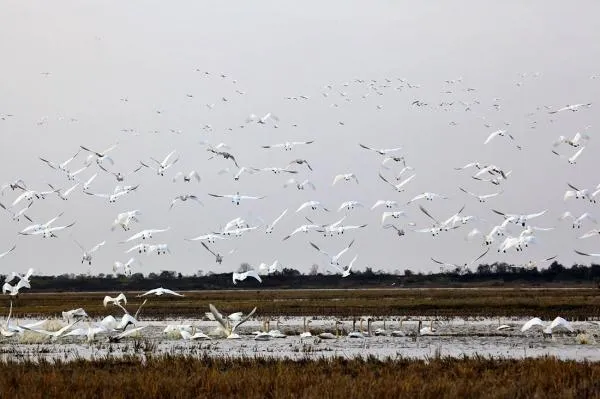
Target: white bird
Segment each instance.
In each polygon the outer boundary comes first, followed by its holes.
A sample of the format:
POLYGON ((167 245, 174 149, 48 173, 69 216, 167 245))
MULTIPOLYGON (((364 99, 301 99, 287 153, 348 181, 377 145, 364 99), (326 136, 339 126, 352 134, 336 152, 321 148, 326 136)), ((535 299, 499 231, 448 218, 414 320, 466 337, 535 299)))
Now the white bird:
POLYGON ((16 285, 12 285, 7 282, 5 282, 2 288, 3 295, 8 293, 11 296, 17 296, 19 293, 20 289, 25 287, 25 282, 22 278, 16 285))
POLYGON ((338 266, 334 264, 333 264, 328 265, 330 266, 339 272, 342 273, 342 278, 348 277, 351 273, 351 269, 353 266, 357 258, 357 254, 346 267, 341 268, 338 266))
POLYGON ((502 191, 495 193, 483 195, 478 195, 466 190, 461 187, 459 187, 460 190, 476 198, 482 203, 486 202, 487 199, 495 197, 501 194, 503 192, 502 191))
POLYGON ((147 229, 139 232, 131 236, 125 240, 120 243, 125 243, 136 240, 140 238, 144 240, 152 238, 154 234, 165 232, 170 230, 170 227, 168 227, 164 229, 147 229))
POLYGON ((424 193, 417 195, 407 202, 407 205, 418 200, 423 199, 427 200, 428 201, 432 201, 436 198, 444 199, 448 199, 449 198, 445 196, 440 194, 428 192, 424 192, 424 193))
POLYGON ((596 202, 594 198, 596 194, 596 192, 590 194, 590 190, 588 189, 579 189, 573 185, 569 183, 566 184, 573 190, 567 190, 564 195, 563 198, 565 201, 571 198, 582 199, 587 199, 591 202, 596 202))
POLYGON ((220 330, 227 339, 239 339, 240 337, 235 331, 238 327, 247 321, 253 316, 256 311, 256 307, 247 315, 240 320, 236 323, 232 325, 230 318, 224 318, 218 310, 211 304, 209 304, 209 308, 212 314, 215 319, 219 324, 220 330))
POLYGON ((4 257, 16 249, 16 245, 12 245, 14 246, 12 247, 8 250, 2 253, 0 253, 0 259, 4 257))
POLYGON ((116 260, 113 264, 113 273, 115 273, 116 274, 119 269, 123 269, 123 273, 130 276, 132 273, 131 265, 135 262, 136 262, 135 258, 131 258, 125 263, 120 262, 116 260))
POLYGON ((455 264, 442 262, 433 258, 433 256, 431 259, 433 262, 438 264, 442 266, 443 267, 449 267, 453 269, 467 270, 472 266, 478 261, 484 257, 488 253, 490 249, 488 247, 482 254, 478 256, 474 259, 469 262, 462 265, 455 264))
POLYGON ((302 204, 301 205, 296 211, 296 212, 300 212, 302 210, 306 208, 311 208, 312 210, 316 210, 320 208, 324 210, 325 211, 329 212, 329 210, 322 205, 319 201, 313 200, 312 201, 308 201, 302 204))
POLYGON ((258 266, 258 270, 262 273, 272 274, 276 272, 278 267, 278 260, 276 260, 270 265, 268 265, 264 263, 262 263, 258 266))
POLYGON ((579 239, 584 239, 595 236, 599 236, 600 234, 600 229, 593 229, 580 236, 579 239))
POLYGON ((331 185, 334 185, 341 180, 343 180, 347 182, 353 179, 355 180, 357 184, 359 183, 357 178, 355 174, 353 173, 348 173, 344 174, 339 174, 334 177, 333 184, 331 185))
POLYGON ((566 137, 561 135, 558 140, 553 143, 553 147, 557 147, 561 144, 566 144, 571 146, 572 147, 577 148, 581 146, 583 142, 584 142, 590 139, 591 138, 587 134, 583 134, 579 132, 577 132, 572 139, 570 139, 566 137))
POLYGON ((292 142, 277 143, 279 144, 261 146, 263 147, 261 148, 283 148, 285 152, 286 151, 290 151, 292 150, 294 146, 311 144, 315 141, 290 141, 292 142))
POLYGON ((312 182, 307 179, 299 183, 296 179, 292 178, 288 180, 287 180, 285 184, 284 183, 284 188, 287 188, 288 186, 295 185, 298 190, 304 190, 307 185, 309 187, 316 191, 316 189, 315 185, 312 182))
POLYGON ((395 152, 402 150, 402 147, 388 148, 381 149, 375 148, 370 147, 359 143, 359 146, 363 148, 368 150, 373 151, 383 156, 384 156, 390 153, 395 152))
POLYGON ((139 220, 137 217, 142 213, 138 210, 133 210, 123 213, 119 213, 113 223, 111 230, 115 231, 114 230, 117 226, 121 226, 125 231, 131 230, 129 226, 132 221, 139 222, 139 220))
POLYGON ((55 189, 51 184, 47 184, 54 192, 56 192, 59 197, 63 200, 68 200, 68 196, 81 184, 79 182, 69 188, 63 193, 61 193, 62 189, 55 189))
POLYGON ((205 241, 209 243, 215 243, 216 238, 217 239, 224 240, 228 239, 228 237, 223 237, 222 235, 218 234, 206 234, 202 235, 187 239, 184 240, 189 241, 205 241))
POLYGON ((167 295, 171 295, 181 297, 185 296, 169 289, 166 289, 162 287, 158 287, 160 288, 153 289, 146 292, 140 295, 137 296, 139 297, 143 297, 149 295, 154 295, 158 296, 167 295))
POLYGON ((192 200, 200 204, 201 205, 203 205, 202 201, 200 201, 196 195, 192 194, 182 194, 184 195, 179 195, 172 200, 169 209, 172 209, 175 204, 179 201, 183 202, 188 200, 192 200))
POLYGON ((175 164, 178 160, 178 158, 175 159, 171 161, 171 157, 175 154, 176 150, 172 150, 162 161, 159 161, 153 158, 151 158, 157 165, 156 170, 158 175, 163 176, 165 172, 175 164))
POLYGON ((338 213, 339 212, 344 209, 349 210, 355 209, 357 207, 364 207, 364 206, 360 201, 352 200, 351 201, 347 201, 342 203, 338 209, 338 213))
POLYGON ((370 209, 372 210, 382 205, 384 205, 387 209, 391 209, 395 207, 398 207, 398 202, 394 200, 379 200, 375 202, 375 203, 370 209))
MULTIPOLYGON (((119 190, 114 189, 116 190, 112 194, 94 193, 88 192, 90 191, 85 191, 86 194, 102 198, 108 199, 109 203, 115 203, 117 199, 135 190, 140 186, 138 185, 135 186, 131 187, 126 187, 119 190)), ((119 188, 119 186, 116 187, 119 188)))
POLYGON ((246 123, 255 122, 259 123, 260 124, 266 124, 268 120, 272 120, 278 123, 279 119, 279 118, 271 113, 270 112, 259 118, 258 116, 254 114, 250 114, 246 120, 246 123))
POLYGON ((233 272, 232 276, 233 284, 237 284, 237 281, 242 281, 249 277, 255 278, 259 283, 262 283, 262 280, 259 274, 254 270, 247 270, 249 271, 239 273, 237 272, 233 272))
POLYGON ((303 232, 303 233, 307 233, 311 230, 317 229, 317 228, 321 227, 321 226, 314 224, 310 223, 312 224, 306 224, 301 226, 297 228, 291 233, 283 238, 283 240, 286 240, 298 233, 303 232))
POLYGON ((383 212, 381 221, 382 225, 383 225, 388 217, 393 217, 391 218, 397 219, 401 217, 401 216, 405 216, 406 218, 406 213, 403 211, 390 211, 388 212, 383 212))
POLYGON ((78 321, 75 322, 67 325, 63 327, 57 331, 52 332, 41 329, 29 328, 31 327, 24 326, 20 326, 23 328, 27 330, 31 331, 45 335, 50 336, 53 341, 54 341, 61 337, 65 335, 68 330, 74 326, 77 322, 78 321))
MULTIPOLYGON (((577 159, 581 154, 585 148, 585 146, 581 146, 578 151, 574 153, 571 157, 568 158, 568 163, 573 165, 577 163, 576 162, 577 159)), ((557 152, 553 150, 553 153, 561 158, 565 158, 565 156, 560 154, 557 152)))
POLYGON ((416 175, 417 174, 414 174, 408 177, 402 181, 398 184, 394 184, 389 181, 380 173, 379 172, 379 177, 385 182, 391 186, 398 192, 403 192, 404 190, 402 187, 404 186, 413 179, 416 175))
POLYGON ((233 176, 234 180, 238 181, 243 173, 245 172, 249 174, 254 174, 255 172, 252 168, 248 168, 244 166, 243 166, 239 168, 237 173, 233 176))
POLYGON ((573 228, 581 228, 582 222, 587 219, 594 223, 597 223, 596 219, 590 214, 591 213, 586 212, 580 215, 579 217, 575 218, 570 211, 565 211, 559 218, 559 220, 571 219, 573 228))
POLYGON ((187 174, 185 174, 182 172, 177 172, 172 179, 174 183, 175 182, 181 177, 183 176, 183 181, 186 182, 191 182, 194 178, 197 182, 201 182, 201 178, 197 171, 193 170, 187 174))
POLYGON ((536 317, 531 319, 524 324, 521 329, 521 333, 527 331, 532 328, 537 327, 544 328, 544 323, 540 318, 536 317))
POLYGON ((525 227, 527 221, 543 215, 548 211, 546 210, 531 214, 506 214, 492 209, 494 213, 501 215, 511 223, 520 224, 525 227))
POLYGON ((105 245, 106 241, 103 241, 97 244, 87 251, 78 241, 74 240, 75 243, 80 247, 83 252, 82 259, 81 263, 88 262, 89 265, 93 264, 92 263, 92 259, 93 253, 97 251, 104 245, 105 245))
POLYGON ((80 320, 86 318, 90 317, 89 316, 86 311, 82 308, 76 308, 78 309, 74 309, 67 311, 62 311, 61 313, 63 320, 65 320, 68 324, 72 320, 80 320))
MULTIPOLYGON (((485 141, 484 144, 488 144, 492 139, 498 136, 499 137, 507 137, 511 139, 513 141, 515 141, 514 137, 505 130, 497 130, 489 134, 489 135, 485 141)), ((518 144, 517 147, 518 149, 522 149, 521 148, 518 144)))
POLYGON ((19 232, 20 235, 40 235, 44 238, 56 238, 57 236, 54 232, 59 231, 72 227, 76 223, 74 222, 68 225, 52 227, 42 227, 41 229, 32 231, 30 232, 19 232))
POLYGON ((224 195, 208 193, 208 195, 218 198, 227 198, 231 199, 232 203, 236 205, 240 205, 241 200, 256 200, 265 198, 265 196, 256 196, 240 195, 239 192, 235 194, 230 194, 224 195))
POLYGON ((579 110, 580 108, 585 107, 591 107, 592 103, 578 103, 580 104, 567 105, 557 110, 549 111, 549 114, 554 114, 559 113, 565 111, 570 111, 575 112, 579 110))
POLYGON ((158 256, 159 255, 163 254, 163 255, 168 253, 170 254, 171 252, 168 245, 166 244, 158 244, 156 245, 149 245, 147 248, 147 254, 149 255, 154 252, 156 252, 158 256))
POLYGON ((87 148, 81 145, 80 148, 90 153, 85 163, 88 167, 95 158, 97 164, 100 164, 107 160, 112 164, 114 164, 114 161, 107 154, 113 150, 117 147, 118 143, 116 143, 108 148, 101 152, 97 152, 87 148))
POLYGON ((354 240, 352 240, 348 245, 348 246, 343 249, 335 255, 330 255, 329 253, 322 250, 315 244, 311 242, 308 243, 319 252, 329 258, 329 265, 332 266, 339 266, 339 261, 342 255, 346 253, 350 248, 354 242, 354 240))
POLYGON ((108 296, 108 295, 104 297, 103 302, 104 307, 106 308, 109 303, 110 303, 116 306, 118 303, 119 305, 122 300, 126 306, 127 304, 127 300, 126 296, 122 293, 121 292, 118 296, 114 297, 108 296))
POLYGON ((272 223, 268 225, 265 231, 266 234, 271 234, 273 231, 275 226, 286 214, 288 210, 289 209, 285 209, 272 223))
POLYGON ((290 170, 288 165, 288 167, 284 168, 276 167, 255 168, 252 168, 257 172, 261 171, 266 172, 271 172, 277 175, 283 173, 287 173, 294 174, 298 173, 298 172, 294 170, 290 170))

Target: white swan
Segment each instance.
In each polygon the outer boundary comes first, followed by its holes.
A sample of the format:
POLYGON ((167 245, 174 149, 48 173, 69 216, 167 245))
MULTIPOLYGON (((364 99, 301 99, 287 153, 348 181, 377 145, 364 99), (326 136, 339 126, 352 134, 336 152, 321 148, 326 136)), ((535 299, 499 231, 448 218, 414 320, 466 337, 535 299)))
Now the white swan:
POLYGON ((379 172, 379 177, 385 182, 391 186, 398 192, 402 192, 405 190, 401 187, 403 187, 409 182, 417 175, 415 174, 414 174, 408 177, 399 183, 398 184, 394 184, 389 181, 380 173, 379 172))
POLYGON ((354 179, 357 184, 359 183, 357 178, 355 174, 353 173, 346 173, 344 174, 339 174, 334 177, 333 184, 331 185, 335 185, 338 182, 342 180, 346 181, 347 182, 354 179))
POLYGON ((262 283, 262 280, 259 274, 254 270, 247 270, 249 271, 239 273, 237 272, 233 272, 232 276, 233 284, 237 284, 237 281, 242 281, 248 278, 249 277, 251 277, 255 279, 260 283, 262 283))
POLYGON ((228 194, 224 195, 208 193, 208 195, 218 198, 227 198, 231 199, 232 203, 236 205, 240 205, 241 200, 256 200, 265 198, 265 196, 256 196, 240 195, 239 192, 235 194, 228 194))
POLYGON ((315 244, 311 242, 308 243, 319 252, 329 258, 329 265, 332 266, 339 266, 339 260, 342 255, 348 251, 354 242, 354 240, 352 240, 348 245, 348 246, 343 249, 335 255, 330 255, 329 253, 322 250, 315 244))
POLYGON ((169 289, 166 289, 162 287, 158 287, 160 288, 153 289, 146 292, 140 295, 137 296, 139 297, 143 297, 149 295, 154 295, 158 296, 167 295, 171 295, 181 297, 185 296, 184 295, 176 292, 169 289))

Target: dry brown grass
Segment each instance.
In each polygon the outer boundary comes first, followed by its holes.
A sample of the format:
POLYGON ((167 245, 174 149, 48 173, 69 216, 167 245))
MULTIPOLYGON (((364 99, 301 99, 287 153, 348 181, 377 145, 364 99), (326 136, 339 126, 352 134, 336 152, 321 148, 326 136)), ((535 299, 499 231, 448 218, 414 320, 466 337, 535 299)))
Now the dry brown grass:
MULTIPOLYGON (((208 291, 186 292, 184 298, 164 297, 151 297, 142 312, 142 316, 159 317, 173 316, 190 317, 200 317, 207 311, 209 302, 225 312, 241 311, 248 312, 256 305, 263 316, 280 316, 284 315, 347 316, 370 314, 376 316, 399 315, 417 315, 444 317, 457 316, 534 316, 554 318, 557 314, 570 319, 580 319, 600 315, 600 297, 597 289, 512 289, 480 288, 476 289, 380 289, 358 290, 259 290, 237 291, 208 291)), ((113 293, 65 293, 55 294, 26 292, 16 301, 14 310, 16 317, 31 316, 42 317, 55 316, 64 310, 82 307, 93 317, 106 315, 107 311, 102 305, 104 295, 113 293)), ((141 300, 134 296, 140 293, 126 293, 130 302, 130 309, 135 309, 141 300)))
POLYGON ((134 357, 122 360, 58 362, 9 362, 0 364, 0 391, 3 397, 47 398, 52 397, 105 398, 186 398, 215 397, 260 398, 346 398, 453 397, 519 398, 546 397, 577 398, 600 396, 600 364, 559 360, 552 358, 517 360, 496 360, 480 358, 412 360, 402 359, 383 361, 372 359, 347 360, 343 359, 323 360, 217 359, 209 357, 197 358, 179 356, 155 358, 142 361, 134 357))

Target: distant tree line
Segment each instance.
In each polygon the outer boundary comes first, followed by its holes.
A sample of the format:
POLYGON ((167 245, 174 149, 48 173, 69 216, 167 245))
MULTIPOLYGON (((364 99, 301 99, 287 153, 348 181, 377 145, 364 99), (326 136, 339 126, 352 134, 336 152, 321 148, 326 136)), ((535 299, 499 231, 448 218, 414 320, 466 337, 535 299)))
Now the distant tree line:
MULTIPOLYGON (((567 268, 555 261, 546 269, 515 267, 505 263, 482 264, 474 271, 465 271, 457 270, 435 273, 417 273, 408 269, 401 273, 397 271, 393 273, 381 271, 375 271, 369 267, 362 271, 353 272, 349 277, 342 279, 340 275, 319 273, 317 264, 312 266, 308 274, 303 274, 296 269, 286 268, 264 277, 262 284, 252 278, 233 284, 231 273, 204 273, 200 271, 193 275, 183 275, 174 271, 163 271, 146 275, 136 273, 130 276, 103 274, 93 276, 81 274, 64 274, 56 276, 32 276, 31 281, 31 292, 56 291, 139 291, 164 286, 168 288, 180 290, 256 289, 323 289, 408 287, 518 286, 560 286, 595 285, 600 288, 600 265, 594 264, 590 266, 577 265, 567 268)), ((243 270, 247 266, 243 263, 239 269, 243 270)))

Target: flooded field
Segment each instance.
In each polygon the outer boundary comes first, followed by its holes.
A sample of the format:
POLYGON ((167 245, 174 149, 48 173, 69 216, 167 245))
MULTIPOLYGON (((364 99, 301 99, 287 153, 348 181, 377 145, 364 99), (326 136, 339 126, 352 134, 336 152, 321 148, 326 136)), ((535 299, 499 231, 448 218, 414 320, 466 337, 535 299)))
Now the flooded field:
MULTIPOLYGON (((217 322, 206 320, 178 319, 140 322, 135 326, 145 328, 119 342, 109 342, 107 335, 99 335, 90 343, 86 337, 66 337, 52 341, 49 337, 30 331, 4 340, 0 346, 0 359, 11 360, 44 358, 65 360, 119 358, 129 355, 183 355, 221 357, 248 357, 301 359, 374 357, 379 359, 398 358, 428 359, 434 357, 458 357, 480 355, 488 357, 513 358, 552 356, 562 359, 600 361, 600 347, 596 344, 600 331, 600 326, 591 322, 571 322, 574 332, 555 333, 550 337, 544 337, 540 329, 521 332, 521 327, 527 320, 522 318, 470 319, 454 318, 444 322, 430 322, 427 318, 411 317, 392 317, 373 320, 368 334, 367 321, 327 318, 283 317, 270 322, 270 335, 264 334, 257 339, 258 332, 267 328, 266 320, 251 320, 238 329, 239 339, 218 338, 217 322), (185 340, 180 333, 182 329, 193 333, 204 332, 213 339, 185 340), (300 337, 307 320, 311 337, 300 337), (419 320, 423 329, 434 329, 418 334, 419 320), (320 333, 330 333, 329 339, 319 338, 320 333), (501 324, 506 326, 504 330, 497 330, 501 324), (168 325, 176 326, 165 332, 168 325), (355 334, 362 328, 363 333, 355 334)), ((55 321, 52 326, 56 329, 66 324, 55 321)), ((88 328, 88 322, 82 322, 76 324, 88 328)))

